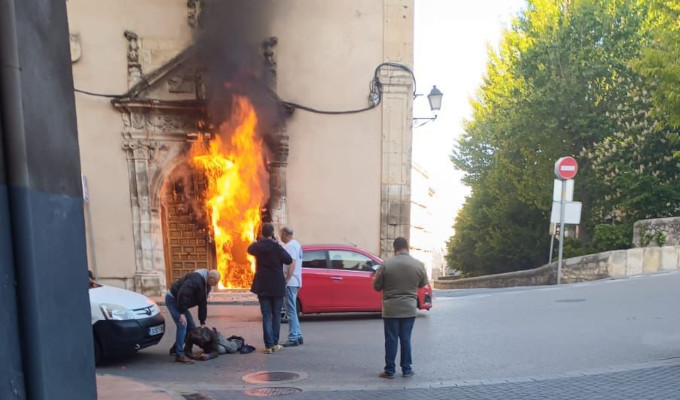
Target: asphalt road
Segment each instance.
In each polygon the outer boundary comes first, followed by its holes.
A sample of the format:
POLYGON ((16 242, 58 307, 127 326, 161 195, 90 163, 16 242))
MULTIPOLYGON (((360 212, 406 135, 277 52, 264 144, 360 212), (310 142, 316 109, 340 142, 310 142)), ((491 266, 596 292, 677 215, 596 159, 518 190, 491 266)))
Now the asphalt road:
MULTIPOLYGON (((382 322, 378 314, 352 314, 313 316, 302 319, 305 345, 268 355, 262 353, 260 317, 258 306, 213 305, 209 309, 208 323, 227 335, 240 335, 257 348, 255 353, 223 355, 214 360, 188 365, 176 365, 167 352, 174 339, 174 327, 167 313, 168 331, 159 346, 142 350, 137 356, 107 361, 97 372, 128 377, 149 384, 182 393, 213 393, 229 390, 240 391, 259 387, 242 379, 245 375, 263 371, 281 371, 296 373, 300 378, 284 383, 306 391, 412 388, 419 389, 456 385, 530 381, 593 374, 604 371, 628 371, 680 360, 680 272, 557 286, 503 289, 436 290, 433 310, 419 313, 413 334, 415 378, 385 381, 377 377, 383 366, 383 345, 382 322)), ((288 325, 283 325, 281 342, 285 340, 288 325)))

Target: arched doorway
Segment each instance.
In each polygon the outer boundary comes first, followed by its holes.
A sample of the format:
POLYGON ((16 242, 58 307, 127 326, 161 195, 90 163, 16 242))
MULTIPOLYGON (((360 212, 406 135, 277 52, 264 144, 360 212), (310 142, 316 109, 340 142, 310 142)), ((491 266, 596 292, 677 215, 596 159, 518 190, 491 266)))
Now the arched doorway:
POLYGON ((206 183, 205 176, 184 163, 176 167, 166 179, 163 185, 161 193, 161 221, 162 225, 167 287, 169 288, 175 280, 194 270, 203 268, 208 269, 215 268, 214 253, 207 217, 202 205, 203 201, 202 196, 206 183))

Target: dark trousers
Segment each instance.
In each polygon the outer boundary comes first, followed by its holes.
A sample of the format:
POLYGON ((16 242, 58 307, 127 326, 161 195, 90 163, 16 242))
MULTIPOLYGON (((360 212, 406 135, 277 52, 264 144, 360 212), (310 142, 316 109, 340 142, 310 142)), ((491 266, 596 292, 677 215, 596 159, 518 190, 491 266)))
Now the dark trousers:
POLYGON ((181 314, 178 308, 177 302, 170 292, 168 292, 165 299, 167 308, 172 317, 172 318, 175 323, 177 328, 176 333, 175 344, 176 356, 179 357, 184 355, 184 345, 186 336, 188 332, 196 328, 195 323, 191 314, 188 310, 184 313, 187 321, 187 325, 180 325, 179 318, 181 314))
POLYGON ((401 350, 400 355, 400 366, 404 374, 411 372, 412 357, 411 352, 411 335, 415 320, 415 317, 409 317, 405 318, 384 318, 385 354, 385 373, 392 375, 395 374, 395 362, 398 344, 401 350))
POLYGON ((278 344, 280 331, 281 319, 281 313, 283 302, 283 297, 278 297, 258 296, 258 300, 260 305, 262 316, 263 337, 265 346, 266 348, 270 348, 277 344, 278 344))

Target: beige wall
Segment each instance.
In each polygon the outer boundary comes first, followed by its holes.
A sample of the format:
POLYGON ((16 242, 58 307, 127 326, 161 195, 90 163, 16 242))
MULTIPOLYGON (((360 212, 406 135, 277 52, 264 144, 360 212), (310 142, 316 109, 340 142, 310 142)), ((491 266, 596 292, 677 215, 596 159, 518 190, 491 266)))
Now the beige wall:
MULTIPOLYGON (((150 64, 159 64, 159 58, 167 59, 179 52, 190 43, 191 32, 186 23, 187 8, 185 0, 122 0, 98 2, 87 0, 68 0, 69 32, 80 34, 81 58, 73 64, 74 86, 79 89, 103 94, 122 94, 128 90, 127 71, 127 52, 128 42, 123 35, 125 30, 133 31, 146 40, 147 47, 140 50, 140 58, 150 64), (162 39, 166 42, 164 50, 152 52, 152 46, 157 48, 156 39, 162 39)), ((98 275, 104 278, 127 278, 115 283, 133 288, 132 277, 136 273, 127 159, 122 147, 122 121, 120 113, 113 108, 109 99, 76 93, 76 104, 82 173, 88 178, 91 224, 92 231, 88 232, 89 262, 98 275)))
MULTIPOLYGON (((290 153, 287 173, 289 222, 295 227, 299 240, 303 243, 354 243, 377 254, 379 250, 381 145, 380 108, 363 113, 346 115, 320 115, 297 110, 289 121, 287 130, 290 137, 290 153)), ((383 1, 352 0, 340 2, 331 0, 313 1, 278 1, 279 10, 273 32, 279 39, 278 52, 278 94, 285 100, 324 110, 338 110, 364 108, 368 105, 369 82, 377 65, 382 62, 383 44, 383 1)))
MULTIPOLYGON (((314 0, 280 0, 275 3, 276 15, 271 34, 280 38, 275 50, 278 75, 278 94, 282 99, 320 109, 338 110, 362 108, 368 104, 369 83, 378 64, 384 61, 398 62, 413 66, 413 0, 314 0), (394 22, 391 29, 386 28, 386 18, 394 22)), ((287 198, 288 220, 302 243, 327 242, 356 244, 376 254, 380 252, 382 149, 385 134, 384 111, 381 107, 364 113, 337 116, 319 115, 297 110, 287 123, 290 147, 287 171, 287 198)), ((122 94, 128 90, 127 71, 127 41, 122 34, 126 29, 135 32, 141 39, 140 59, 145 73, 149 73, 191 44, 192 33, 187 23, 187 0, 118 0, 114 1, 68 0, 70 32, 80 34, 82 56, 73 66, 75 88, 101 93, 122 94)), ((109 99, 76 94, 82 170, 89 180, 92 233, 90 243, 98 276, 119 280, 109 282, 131 287, 135 272, 135 257, 128 169, 126 153, 121 149, 123 124, 120 113, 112 107, 109 99)), ((404 121, 397 129, 409 128, 395 136, 406 138, 410 158, 410 121, 404 121)), ((410 100, 406 100, 396 116, 410 118, 410 100)))

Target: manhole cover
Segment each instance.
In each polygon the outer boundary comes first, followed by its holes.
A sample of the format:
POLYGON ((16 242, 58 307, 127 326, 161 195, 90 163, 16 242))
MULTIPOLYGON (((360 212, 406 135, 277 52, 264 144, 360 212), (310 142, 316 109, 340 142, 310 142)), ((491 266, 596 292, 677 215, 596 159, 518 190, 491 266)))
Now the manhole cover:
POLYGON ((301 377, 299 374, 290 372, 271 372, 268 371, 264 372, 260 372, 249 374, 243 377, 243 380, 250 383, 282 382, 287 381, 292 381, 297 380, 301 377))
POLYGON ((258 397, 279 396, 294 394, 302 392, 302 390, 298 388, 286 387, 264 387, 262 388, 249 389, 245 391, 246 395, 258 397))
POLYGON ((211 400, 213 399, 205 395, 198 393, 194 393, 192 394, 183 394, 182 396, 187 400, 211 400))
POLYGON ((565 303, 569 303, 582 302, 586 300, 584 299, 563 299, 559 300, 556 300, 556 302, 565 303))

